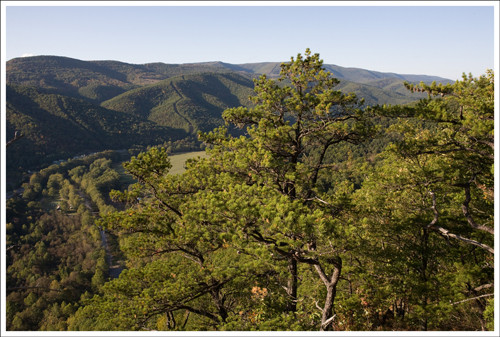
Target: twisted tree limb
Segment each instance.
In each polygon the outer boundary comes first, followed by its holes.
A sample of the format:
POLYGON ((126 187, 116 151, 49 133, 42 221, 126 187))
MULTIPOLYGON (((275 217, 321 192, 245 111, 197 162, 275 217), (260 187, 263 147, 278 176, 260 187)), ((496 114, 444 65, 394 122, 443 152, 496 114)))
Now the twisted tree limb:
POLYGON ((470 301, 481 298, 490 296, 494 296, 494 293, 490 293, 492 294, 486 294, 463 300, 451 303, 451 305, 454 305, 470 301))
POLYGON ((494 249, 487 245, 471 239, 463 237, 459 235, 452 233, 448 230, 440 226, 436 225, 439 217, 439 213, 437 209, 436 202, 436 197, 434 191, 428 191, 432 198, 432 208, 434 215, 433 220, 427 225, 427 229, 428 228, 438 232, 442 235, 448 238, 450 237, 461 241, 470 244, 477 246, 487 251, 492 254, 494 254, 494 249))
POLYGON ((471 215, 469 211, 469 204, 471 200, 470 188, 470 184, 466 184, 464 187, 465 193, 465 199, 462 205, 462 209, 463 213, 466 218, 469 225, 475 229, 479 230, 484 231, 493 235, 494 235, 494 229, 490 227, 484 225, 480 225, 476 224, 471 215))
POLYGON ((16 131, 13 139, 12 139, 6 143, 6 147, 8 147, 14 143, 16 141, 24 137, 25 136, 18 131, 16 131))

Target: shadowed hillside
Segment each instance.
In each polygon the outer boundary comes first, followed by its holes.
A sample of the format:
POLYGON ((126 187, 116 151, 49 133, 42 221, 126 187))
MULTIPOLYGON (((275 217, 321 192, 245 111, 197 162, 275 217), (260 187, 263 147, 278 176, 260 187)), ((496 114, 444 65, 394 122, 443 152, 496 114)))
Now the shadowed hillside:
POLYGON ((190 132, 194 132, 199 130, 208 131, 223 124, 221 114, 226 108, 250 104, 248 98, 251 94, 253 89, 253 83, 250 79, 234 73, 220 74, 210 73, 180 76, 127 92, 103 103, 106 108, 146 118, 160 125, 183 129, 190 132))
POLYGON ((92 101, 98 101, 112 97, 135 87, 133 83, 128 81, 126 74, 114 70, 108 67, 104 67, 92 62, 82 61, 70 58, 53 56, 36 56, 38 57, 19 58, 8 61, 6 67, 7 83, 11 84, 38 87, 46 89, 50 92, 75 97, 83 98, 92 101))
POLYGON ((60 95, 44 93, 34 88, 7 86, 7 137, 12 138, 15 130, 26 136, 8 148, 8 158, 7 167, 14 169, 42 164, 49 164, 54 160, 67 158, 76 154, 108 149, 127 148, 135 144, 149 145, 182 138, 187 135, 184 131, 161 126, 136 116, 116 112, 85 101, 60 95))

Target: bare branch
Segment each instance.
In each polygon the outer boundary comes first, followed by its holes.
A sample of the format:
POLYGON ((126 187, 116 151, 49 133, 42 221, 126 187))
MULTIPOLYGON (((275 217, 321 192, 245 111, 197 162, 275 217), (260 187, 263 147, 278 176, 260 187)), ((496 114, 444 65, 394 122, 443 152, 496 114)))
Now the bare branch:
POLYGON ((6 143, 6 147, 10 146, 11 145, 16 141, 24 137, 24 135, 19 133, 20 132, 16 131, 13 139, 12 139, 6 143))
POLYGON ((434 230, 438 232, 444 236, 448 238, 449 237, 474 245, 486 250, 492 254, 494 254, 494 249, 487 245, 471 239, 469 239, 453 233, 446 229, 435 224, 438 222, 439 213, 436 206, 436 197, 434 191, 428 191, 432 198, 432 208, 434 215, 433 219, 427 226, 427 228, 434 230))
POLYGON ((320 310, 320 312, 323 312, 323 309, 318 305, 318 301, 315 301, 315 304, 316 308, 320 310))
POLYGON ((434 216, 433 220, 426 226, 429 227, 429 228, 434 226, 437 222, 439 217, 439 213, 436 206, 436 197, 434 192, 433 191, 429 191, 430 196, 431 194, 432 200, 432 210, 434 214, 434 216))
POLYGON ((323 269, 320 264, 315 264, 314 267, 319 275, 324 284, 327 286, 331 283, 330 282, 323 269))
POLYGON ((490 293, 492 294, 486 294, 471 298, 463 300, 456 302, 450 304, 453 305, 454 305, 470 301, 485 297, 492 296, 494 296, 494 293, 490 293))
POLYGON ((488 283, 490 284, 485 284, 477 287, 473 289, 476 292, 481 291, 481 290, 493 287, 495 285, 492 283, 488 283))
POLYGON ((450 237, 464 242, 470 244, 474 245, 486 250, 487 251, 492 254, 494 254, 494 249, 487 245, 471 239, 466 238, 456 234, 454 234, 450 232, 446 229, 439 226, 432 226, 430 228, 439 232, 444 236, 446 237, 450 237))
POLYGON ((327 327, 332 323, 336 316, 336 314, 333 315, 333 316, 328 319, 323 323, 322 324, 322 328, 326 330, 327 327))
POLYGON ((15 244, 10 246, 9 245, 6 249, 6 252, 11 250, 17 247, 18 247, 22 246, 19 244, 15 244))
POLYGON ((462 205, 462 209, 463 213, 467 220, 470 226, 478 230, 484 231, 494 235, 494 228, 488 227, 489 226, 480 225, 476 224, 471 215, 469 211, 469 204, 471 200, 470 190, 470 186, 471 185, 467 184, 464 186, 465 192, 465 199, 462 205))
POLYGON ((331 206, 331 204, 323 200, 316 196, 312 197, 314 198, 306 199, 307 200, 316 200, 326 205, 331 206))

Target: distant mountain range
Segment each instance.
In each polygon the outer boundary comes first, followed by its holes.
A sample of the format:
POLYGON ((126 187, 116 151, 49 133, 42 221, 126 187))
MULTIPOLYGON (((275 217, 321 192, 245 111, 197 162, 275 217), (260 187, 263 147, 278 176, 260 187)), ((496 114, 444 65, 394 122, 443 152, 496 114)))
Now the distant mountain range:
MULTIPOLYGON (((152 145, 182 139, 199 131, 208 131, 223 124, 221 114, 226 108, 250 104, 249 97, 253 92, 253 78, 263 74, 273 77, 279 75, 280 63, 274 62, 243 64, 231 64, 220 62, 177 64, 151 63, 139 65, 113 61, 85 61, 59 56, 38 56, 12 59, 6 63, 7 93, 7 138, 11 140, 16 129, 26 136, 8 148, 7 170, 26 169, 48 164, 53 160, 87 152, 109 149, 123 149, 138 145, 152 145)), ((341 80, 338 89, 344 92, 353 92, 364 98, 367 105, 382 104, 404 104, 421 98, 420 94, 413 94, 404 89, 403 82, 453 82, 440 77, 424 75, 407 75, 379 72, 356 68, 346 68, 334 65, 323 66, 341 80)))

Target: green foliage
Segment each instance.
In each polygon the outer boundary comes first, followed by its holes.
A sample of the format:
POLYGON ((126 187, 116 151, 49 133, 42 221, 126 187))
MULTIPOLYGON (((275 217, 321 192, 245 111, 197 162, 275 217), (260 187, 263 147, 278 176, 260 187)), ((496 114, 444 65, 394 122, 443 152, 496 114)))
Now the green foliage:
POLYGON ((495 327, 494 326, 495 322, 494 315, 494 300, 492 299, 488 299, 486 308, 484 311, 484 319, 486 322, 486 328, 490 331, 495 331, 495 327))
POLYGON ((394 143, 380 155, 373 169, 369 170, 361 188, 355 194, 362 224, 360 228, 363 248, 358 254, 367 256, 368 261, 384 261, 365 265, 366 278, 380 287, 378 293, 372 291, 368 303, 384 298, 398 304, 400 312, 405 321, 391 323, 403 329, 446 330, 464 330, 485 329, 487 324, 482 318, 487 302, 482 297, 493 283, 493 174, 493 73, 488 71, 486 75, 476 78, 464 76, 463 81, 445 85, 407 85, 410 90, 428 93, 429 97, 412 106, 394 106, 378 107, 373 110, 386 116, 397 116, 398 120, 386 131, 393 134, 394 143), (457 315, 468 319, 456 320, 457 315), (480 319, 469 319, 473 314, 480 319), (466 300, 479 296, 476 300, 466 300))
POLYGON ((105 253, 101 246, 101 236, 91 212, 91 198, 85 192, 82 184, 93 185, 96 193, 94 199, 104 213, 112 208, 108 203, 106 196, 111 188, 119 187, 112 160, 120 160, 121 156, 111 152, 105 152, 51 166, 33 174, 25 185, 26 189, 37 191, 31 195, 35 199, 29 201, 27 192, 9 199, 7 206, 7 220, 9 224, 7 234, 7 304, 8 309, 7 326, 8 330, 68 330, 68 325, 66 321, 79 307, 80 296, 86 292, 99 293, 101 286, 109 279, 108 266, 104 259, 105 253))
POLYGON ((95 255, 100 249, 100 241, 95 241, 87 234, 88 228, 80 228, 78 216, 69 217, 59 213, 43 214, 31 227, 30 233, 19 237, 18 244, 9 251, 9 264, 7 268, 7 301, 10 309, 7 322, 7 330, 67 330, 65 321, 77 308, 72 305, 78 302, 81 293, 90 289, 91 277, 95 269, 95 255))
MULTIPOLYGON (((268 64, 241 66, 240 71, 260 69, 272 75, 254 79, 254 94, 246 100, 249 79, 226 72, 230 64, 209 64, 214 73, 196 74, 202 68, 194 64, 188 74, 179 73, 188 66, 154 64, 137 67, 117 62, 93 62, 88 68, 60 73, 59 80, 71 91, 98 100, 131 84, 146 85, 105 102, 131 117, 169 123, 192 133, 199 130, 207 152, 186 161, 182 172, 176 168, 188 155, 170 156, 175 150, 201 148, 192 138, 135 144, 129 152, 135 156, 122 166, 130 176, 126 179, 118 163, 124 158, 110 152, 62 162, 30 175, 21 195, 7 200, 7 325, 10 330, 266 331, 275 330, 462 330, 494 330, 493 204, 493 72, 477 78, 467 76, 457 83, 406 85, 421 101, 407 105, 366 107, 376 101, 371 96, 365 101, 344 91, 352 85, 335 79, 328 69, 336 70, 342 79, 359 75, 323 64, 318 55, 308 51, 281 65, 279 73, 268 64), (116 278, 111 279, 119 253, 127 268, 116 278), (87 70, 101 74, 102 82, 89 83, 84 75, 87 70), (108 239, 106 250, 101 247, 101 238, 108 239), (99 220, 91 214, 99 209, 99 220), (61 211, 47 211, 59 205, 61 211)), ((74 101, 50 93, 43 99, 23 88, 14 88, 46 110, 56 102, 60 105, 54 112, 63 119, 74 101)), ((386 88, 402 93, 397 80, 366 74, 367 94, 386 88)), ((35 134, 37 123, 20 114, 18 119, 28 123, 35 134)), ((50 63, 71 64, 72 60, 37 60, 50 63)), ((11 106, 19 106, 23 100, 12 99, 11 106)))
POLYGON ((360 143, 371 134, 373 128, 369 119, 365 116, 355 95, 346 95, 332 89, 339 82, 323 70, 319 55, 306 51, 305 59, 300 55, 289 64, 283 64, 281 81, 292 84, 282 86, 263 76, 255 82, 254 108, 234 108, 226 110, 223 115, 227 123, 246 127, 247 137, 231 137, 223 128, 202 136, 211 146, 207 157, 190 161, 183 174, 169 175, 170 163, 165 148, 154 148, 133 158, 124 167, 139 181, 127 191, 113 194, 114 199, 128 203, 130 209, 107 215, 100 224, 117 233, 121 239, 121 249, 127 254, 130 270, 104 288, 104 295, 93 298, 77 316, 77 330, 94 320, 94 329, 150 329, 160 326, 175 329, 180 328, 172 322, 185 310, 196 316, 183 324, 185 329, 193 324, 191 329, 233 329, 238 325, 260 330, 284 328, 293 317, 301 316, 293 327, 307 329, 329 328, 326 321, 332 314, 335 295, 329 291, 335 288, 340 276, 341 258, 334 252, 329 254, 334 239, 335 247, 342 247, 345 233, 338 223, 352 189, 341 184, 333 194, 317 190, 318 175, 324 168, 325 153, 336 144, 345 142, 360 143), (314 316, 314 301, 308 299, 313 288, 316 301, 326 301, 323 317, 314 316), (169 278, 166 272, 156 270, 157 266, 167 267, 176 277, 169 278), (162 306, 153 306, 149 301, 150 294, 162 306), (308 275, 307 281, 299 282, 299 272, 308 275), (153 277, 154 282, 139 282, 153 277), (130 308, 131 312, 123 312, 123 306, 130 308), (328 296, 322 289, 328 289, 328 296))

